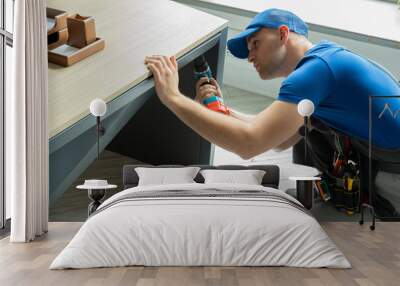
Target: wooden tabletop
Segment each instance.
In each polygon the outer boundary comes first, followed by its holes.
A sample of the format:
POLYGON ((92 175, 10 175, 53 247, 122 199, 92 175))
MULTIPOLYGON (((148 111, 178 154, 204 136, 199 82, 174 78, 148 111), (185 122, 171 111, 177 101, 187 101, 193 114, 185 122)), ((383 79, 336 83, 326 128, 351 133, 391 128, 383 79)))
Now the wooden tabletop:
POLYGON ((117 0, 48 0, 46 6, 66 11, 70 14, 77 13, 83 16, 94 16, 97 36, 105 40, 106 45, 105 49, 69 67, 63 67, 49 63, 49 138, 53 137, 66 128, 88 115, 90 102, 95 98, 101 98, 107 102, 113 99, 150 76, 149 72, 144 63, 145 56, 154 54, 173 55, 180 57, 226 27, 227 21, 175 2, 163 0, 117 0))

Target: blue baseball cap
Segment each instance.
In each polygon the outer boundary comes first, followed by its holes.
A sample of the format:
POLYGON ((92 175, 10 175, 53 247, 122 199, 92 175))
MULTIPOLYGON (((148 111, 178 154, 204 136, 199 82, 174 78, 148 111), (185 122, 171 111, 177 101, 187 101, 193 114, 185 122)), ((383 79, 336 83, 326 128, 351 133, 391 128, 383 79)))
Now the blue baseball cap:
POLYGON ((236 57, 243 59, 247 58, 249 53, 247 45, 247 38, 252 34, 258 31, 263 27, 277 29, 282 25, 286 25, 292 32, 308 37, 308 28, 307 24, 296 15, 289 11, 274 8, 272 9, 268 9, 256 15, 244 31, 227 41, 227 46, 230 52, 236 57))

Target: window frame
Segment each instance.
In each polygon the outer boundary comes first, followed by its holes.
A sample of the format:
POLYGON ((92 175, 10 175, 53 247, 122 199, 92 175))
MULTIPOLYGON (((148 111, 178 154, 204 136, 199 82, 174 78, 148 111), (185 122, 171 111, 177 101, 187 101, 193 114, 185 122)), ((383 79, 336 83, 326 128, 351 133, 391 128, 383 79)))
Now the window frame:
MULTIPOLYGON (((6 80, 5 76, 6 74, 6 46, 13 47, 13 34, 6 30, 6 17, 12 17, 15 15, 6 15, 6 0, 0 0, 1 10, 0 33, 0 62, 2 63, 0 67, 0 225, 1 235, 10 230, 9 229, 10 223, 6 217, 6 200, 5 177, 4 170, 5 172, 5 157, 4 159, 5 152, 4 147, 5 149, 5 133, 4 135, 5 127, 5 106, 6 80)), ((12 13, 14 13, 14 7, 16 1, 12 0, 13 10, 12 8, 12 13)))

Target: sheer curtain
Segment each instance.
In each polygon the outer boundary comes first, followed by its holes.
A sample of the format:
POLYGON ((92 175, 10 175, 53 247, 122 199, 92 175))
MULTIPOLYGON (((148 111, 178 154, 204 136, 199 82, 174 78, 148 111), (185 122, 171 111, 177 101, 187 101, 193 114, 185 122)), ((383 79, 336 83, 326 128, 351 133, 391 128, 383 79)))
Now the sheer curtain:
POLYGON ((6 100, 6 167, 6 187, 11 189, 11 242, 25 242, 30 241, 46 232, 48 228, 48 138, 47 115, 48 90, 47 85, 47 37, 46 14, 46 0, 16 0, 15 5, 14 30, 14 45, 13 52, 14 60, 12 88, 11 94, 6 100))

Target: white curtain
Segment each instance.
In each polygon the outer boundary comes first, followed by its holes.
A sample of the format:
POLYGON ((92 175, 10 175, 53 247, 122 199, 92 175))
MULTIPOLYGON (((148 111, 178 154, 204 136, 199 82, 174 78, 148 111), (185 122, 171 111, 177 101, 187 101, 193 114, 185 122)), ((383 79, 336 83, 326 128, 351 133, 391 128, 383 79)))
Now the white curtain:
POLYGON ((48 228, 48 145, 47 106, 48 102, 47 65, 47 37, 46 14, 46 0, 16 0, 15 3, 13 52, 14 64, 11 96, 6 98, 6 162, 6 187, 10 188, 11 198, 11 242, 26 242, 30 241, 46 232, 48 228))

